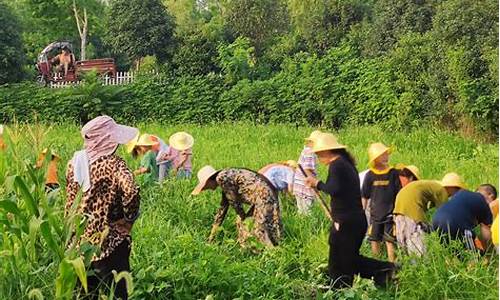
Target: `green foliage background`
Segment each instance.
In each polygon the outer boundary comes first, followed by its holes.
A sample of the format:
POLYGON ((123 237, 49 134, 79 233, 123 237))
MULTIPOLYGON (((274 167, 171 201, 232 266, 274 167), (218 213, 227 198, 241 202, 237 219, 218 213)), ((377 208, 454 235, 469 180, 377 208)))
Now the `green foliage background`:
MULTIPOLYGON (((120 120, 201 123, 218 122, 226 120, 250 120, 256 122, 281 122, 301 124, 320 124, 335 128, 355 124, 383 124, 390 127, 413 128, 422 124, 430 124, 460 131, 468 135, 498 136, 498 2, 491 0, 402 1, 386 0, 376 1, 340 0, 318 1, 273 0, 259 1, 186 0, 170 1, 148 0, 147 4, 158 9, 146 9, 140 0, 115 0, 107 2, 77 1, 77 6, 87 8, 90 16, 90 57, 114 56, 120 68, 149 62, 147 67, 156 69, 160 76, 148 76, 115 92, 98 92, 99 87, 92 88, 84 98, 80 88, 55 91, 24 83, 0 86, 1 122, 10 122, 14 117, 28 121, 36 114, 41 121, 81 121, 87 115, 104 112, 120 120), (91 107, 94 101, 99 108, 91 107)), ((45 43, 55 39, 68 39, 77 45, 78 37, 71 14, 71 0, 48 0, 39 5, 34 0, 12 0, 6 6, 17 18, 19 25, 5 28, 15 35, 22 35, 26 56, 32 59, 45 43)), ((0 54, 0 60, 10 59, 13 51, 0 54)), ((2 79, 0 83, 20 80, 12 74, 8 80, 2 79)), ((11 73, 23 70, 12 66, 6 69, 11 73)))

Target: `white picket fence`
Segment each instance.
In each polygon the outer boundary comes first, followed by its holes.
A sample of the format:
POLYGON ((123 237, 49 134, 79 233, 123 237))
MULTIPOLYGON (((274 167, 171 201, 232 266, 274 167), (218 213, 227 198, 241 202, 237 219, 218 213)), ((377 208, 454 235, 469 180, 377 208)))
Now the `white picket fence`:
MULTIPOLYGON (((103 85, 120 85, 129 84, 133 82, 136 76, 135 72, 129 71, 131 72, 117 72, 115 77, 111 77, 107 75, 102 78, 103 85)), ((61 81, 59 82, 51 82, 49 85, 50 88, 64 88, 73 86, 77 85, 81 83, 81 81, 61 81)), ((62 78, 62 74, 58 73, 53 78, 57 80, 62 78)), ((151 72, 151 75, 158 75, 158 72, 151 72)))

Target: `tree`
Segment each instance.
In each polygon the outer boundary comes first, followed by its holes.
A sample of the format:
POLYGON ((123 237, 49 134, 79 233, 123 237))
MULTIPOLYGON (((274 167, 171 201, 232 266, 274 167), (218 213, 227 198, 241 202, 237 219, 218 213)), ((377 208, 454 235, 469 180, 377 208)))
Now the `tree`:
POLYGON ((112 49, 116 53, 122 53, 126 55, 130 61, 136 62, 142 57, 149 55, 155 55, 161 63, 169 58, 174 42, 173 36, 175 24, 172 17, 169 13, 164 5, 158 0, 115 0, 110 3, 106 18, 106 28, 105 41, 112 49))
POLYGON ((86 58, 86 46, 87 42, 88 26, 88 22, 87 9, 83 7, 83 18, 80 14, 77 8, 75 0, 73 0, 73 10, 78 31, 81 40, 80 53, 80 60, 85 60, 86 58))
POLYGON ((21 29, 19 21, 3 1, 0 1, 0 25, 0 84, 18 81, 23 77, 22 68, 24 61, 23 46, 21 36, 21 29))
POLYGON ((316 53, 324 53, 330 48, 339 45, 341 40, 350 30, 353 25, 361 22, 369 13, 370 9, 370 5, 366 3, 368 1, 358 0, 332 0, 328 1, 308 0, 289 0, 289 9, 295 33, 299 35, 304 40, 308 47, 309 51, 316 53))
POLYGON ((391 49, 397 42, 399 37, 404 34, 412 32, 420 33, 424 33, 432 28, 432 20, 437 0, 380 0, 375 2, 373 10, 373 21, 366 24, 365 28, 368 32, 366 38, 364 49, 366 54, 370 56, 375 56, 384 54, 391 49))
POLYGON ((282 0, 262 0, 258 1, 248 0, 234 0, 228 2, 223 12, 223 17, 229 30, 233 32, 234 37, 247 37, 255 48, 257 54, 260 54, 265 47, 273 40, 273 38, 287 32, 289 27, 289 20, 286 6, 282 0))

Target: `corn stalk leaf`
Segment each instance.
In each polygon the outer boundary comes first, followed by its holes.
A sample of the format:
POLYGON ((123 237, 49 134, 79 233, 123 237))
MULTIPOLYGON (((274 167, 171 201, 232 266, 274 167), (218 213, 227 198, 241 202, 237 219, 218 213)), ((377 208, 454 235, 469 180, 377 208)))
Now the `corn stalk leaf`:
POLYGON ((87 279, 85 267, 82 257, 78 257, 74 259, 69 261, 72 265, 76 274, 78 277, 86 293, 88 293, 87 279))
POLYGON ((112 274, 113 272, 114 282, 117 283, 121 280, 124 279, 126 283, 127 291, 128 295, 132 294, 134 288, 133 281, 132 277, 130 273, 126 271, 123 271, 117 274, 118 273, 114 270, 113 269, 112 274))
POLYGON ((43 221, 40 225, 40 227, 41 233, 47 244, 50 249, 54 252, 62 259, 63 255, 62 252, 58 246, 58 245, 54 239, 49 223, 47 221, 43 221))

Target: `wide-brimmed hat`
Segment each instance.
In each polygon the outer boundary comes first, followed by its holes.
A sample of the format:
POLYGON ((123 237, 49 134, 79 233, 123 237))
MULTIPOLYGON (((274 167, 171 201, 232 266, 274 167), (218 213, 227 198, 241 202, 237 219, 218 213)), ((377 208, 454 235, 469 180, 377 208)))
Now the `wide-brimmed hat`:
POLYGON ((346 146, 339 143, 334 135, 330 133, 320 133, 315 137, 314 144, 312 148, 312 151, 316 153, 319 152, 328 150, 343 149, 347 148, 346 146))
POLYGON ((294 160, 286 160, 288 161, 284 161, 283 164, 290 167, 295 168, 299 167, 298 166, 297 162, 294 160))
POLYGON ((198 184, 194 189, 191 194, 192 195, 197 195, 202 191, 210 177, 211 177, 218 172, 218 171, 211 166, 210 165, 206 165, 199 170, 197 174, 198 180, 198 184))
POLYGON ((127 153, 131 153, 137 144, 138 140, 139 140, 140 134, 141 133, 137 132, 136 136, 125 145, 126 151, 127 153))
POLYGON ((319 130, 315 130, 309 135, 310 136, 303 139, 307 142, 311 141, 315 142, 314 141, 322 132, 319 130))
POLYGON ((375 159, 376 159, 385 153, 392 153, 392 149, 389 147, 388 147, 382 143, 371 143, 368 149, 369 163, 367 164, 371 165, 375 159))
POLYGON ((136 146, 152 146, 157 144, 158 143, 152 135, 145 133, 139 137, 139 138, 136 144, 136 146))
POLYGON ((138 129, 116 123, 111 117, 107 116, 100 116, 93 119, 84 125, 81 131, 83 139, 91 139, 97 135, 101 135, 105 134, 109 136, 114 143, 121 144, 126 144, 135 137, 138 133, 138 129))
POLYGON ((452 172, 445 174, 443 178, 440 182, 440 184, 444 187, 456 187, 460 188, 465 189, 465 183, 464 183, 462 178, 456 173, 455 172, 452 172))
POLYGON ((169 145, 175 149, 179 151, 187 150, 188 149, 192 147, 194 143, 194 138, 189 134, 185 132, 178 132, 169 137, 169 145))
POLYGON ((415 178, 419 180, 421 179, 420 174, 419 168, 414 165, 407 165, 401 164, 396 166, 396 169, 404 170, 405 169, 409 171, 413 174, 415 178))

